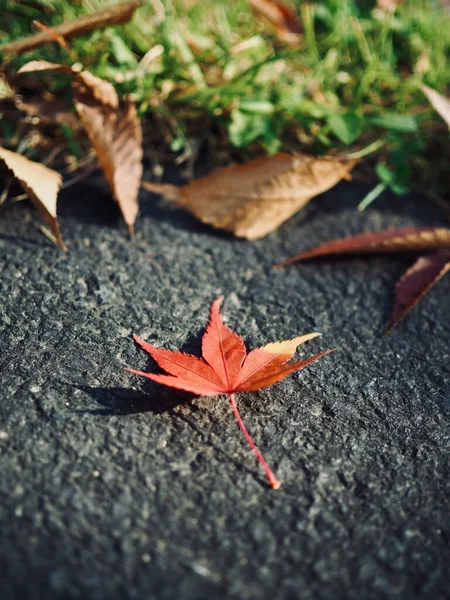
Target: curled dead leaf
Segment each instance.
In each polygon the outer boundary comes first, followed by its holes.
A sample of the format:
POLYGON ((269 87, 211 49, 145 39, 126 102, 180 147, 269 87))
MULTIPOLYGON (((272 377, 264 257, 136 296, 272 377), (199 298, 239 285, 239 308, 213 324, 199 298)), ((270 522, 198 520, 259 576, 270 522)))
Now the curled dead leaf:
POLYGON ((348 177, 356 161, 324 157, 316 157, 303 154, 292 155, 280 153, 273 156, 265 156, 241 165, 235 165, 218 170, 206 176, 188 183, 182 187, 144 182, 143 187, 148 190, 164 196, 189 212, 203 222, 232 233, 236 236, 251 239, 256 239, 264 236, 278 228, 281 224, 302 208, 315 196, 331 188, 341 180, 348 177))
POLYGON ((74 99, 76 109, 92 144, 115 199, 118 204, 131 235, 133 235, 134 224, 138 211, 138 195, 142 173, 142 132, 135 105, 130 100, 126 101, 125 106, 113 111, 110 106, 97 102, 90 94, 86 87, 78 84, 74 89, 74 99))
POLYGON ((279 262, 276 266, 285 266, 295 262, 333 255, 351 255, 421 251, 428 251, 450 247, 450 229, 442 227, 430 227, 420 228, 411 227, 402 229, 390 229, 377 232, 369 232, 330 241, 298 254, 292 257, 279 262))
POLYGON ((116 90, 112 84, 90 73, 89 71, 83 70, 77 74, 77 78, 76 85, 85 87, 97 102, 104 106, 108 106, 113 109, 117 109, 119 105, 119 99, 116 90))
POLYGON ((15 41, 4 44, 0 46, 0 52, 9 55, 22 53, 45 45, 59 39, 68 39, 86 34, 94 30, 125 23, 131 19, 135 11, 139 6, 139 2, 134 0, 107 7, 108 8, 80 17, 72 21, 63 23, 59 25, 15 41))
POLYGON ((36 72, 48 71, 59 72, 63 72, 69 74, 73 74, 77 71, 72 67, 65 65, 44 60, 32 60, 25 64, 18 70, 18 74, 22 74, 36 72))
POLYGON ((412 267, 410 267, 397 283, 395 295, 395 301, 390 322, 385 333, 390 332, 398 323, 419 301, 450 269, 450 228, 440 227, 427 227, 421 228, 409 227, 402 229, 393 229, 361 234, 340 239, 333 240, 301 253, 278 263, 277 267, 284 266, 291 263, 325 256, 398 253, 404 252, 409 253, 414 251, 423 252, 440 250, 444 251, 425 256, 421 256, 412 267))
POLYGON ((63 249, 66 250, 60 231, 57 219, 57 198, 59 189, 62 183, 62 178, 60 174, 53 170, 41 164, 30 160, 24 156, 0 147, 0 165, 10 172, 15 179, 20 183, 43 217, 49 225, 58 245, 63 249))
POLYGON ((119 206, 131 236, 138 211, 138 195, 142 174, 142 132, 135 105, 130 100, 126 100, 124 107, 119 107, 119 98, 113 85, 85 70, 42 61, 32 61, 23 66, 19 73, 46 71, 63 72, 72 75, 74 79, 72 87, 75 108, 94 149, 115 199, 119 206))

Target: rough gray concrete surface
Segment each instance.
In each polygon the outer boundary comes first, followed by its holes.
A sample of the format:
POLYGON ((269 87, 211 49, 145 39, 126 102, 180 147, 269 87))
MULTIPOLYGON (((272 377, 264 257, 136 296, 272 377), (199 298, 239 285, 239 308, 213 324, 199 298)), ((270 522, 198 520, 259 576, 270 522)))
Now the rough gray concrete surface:
POLYGON ((362 216, 354 208, 367 188, 346 183, 317 199, 275 233, 257 242, 239 241, 215 232, 143 191, 135 239, 129 242, 105 188, 95 179, 62 195, 60 205, 62 231, 71 252, 62 254, 39 231, 35 212, 23 203, 3 212, 0 222, 1 287, 0 360, 1 539, 0 544, 0 599, 177 600, 246 599, 433 599, 449 598, 449 478, 450 279, 443 280, 388 339, 381 336, 392 302, 393 284, 412 259, 403 257, 329 259, 273 272, 273 262, 332 237, 390 226, 441 224, 443 218, 421 199, 384 197, 362 216), (316 330, 324 337, 301 350, 300 357, 333 346, 340 350, 273 387, 238 397, 243 419, 284 485, 278 492, 271 491, 237 427, 225 398, 198 400, 127 374, 122 367, 155 368, 130 339, 133 331, 159 345, 197 352, 210 304, 220 294, 225 294, 224 314, 229 325, 237 329, 251 346, 316 330))

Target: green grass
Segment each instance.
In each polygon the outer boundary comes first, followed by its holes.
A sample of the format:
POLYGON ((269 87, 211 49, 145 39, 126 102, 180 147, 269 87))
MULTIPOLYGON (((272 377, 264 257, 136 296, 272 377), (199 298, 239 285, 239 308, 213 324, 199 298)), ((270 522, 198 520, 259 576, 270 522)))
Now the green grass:
MULTIPOLYGON (((227 161, 229 157, 247 159, 259 153, 274 153, 281 150, 294 151, 368 154, 364 161, 382 185, 400 193, 415 186, 444 193, 450 146, 448 128, 429 106, 419 88, 421 81, 443 93, 450 88, 450 12, 431 0, 404 0, 393 15, 374 9, 374 2, 343 0, 310 3, 296 2, 304 30, 297 48, 280 42, 267 22, 255 16, 246 0, 191 2, 187 0, 145 0, 129 24, 104 30, 71 41, 71 56, 54 44, 12 59, 6 69, 11 73, 33 57, 71 64, 75 58, 94 73, 113 82, 121 94, 132 93, 146 124, 146 147, 164 154, 195 154, 202 148, 217 152, 217 162, 227 161)), ((0 37, 0 44, 32 33, 32 19, 51 25, 106 6, 108 1, 88 0, 20 3, 8 0, 5 7, 11 14, 0 37)), ((68 82, 56 78, 51 84, 59 95, 67 93, 68 82)))

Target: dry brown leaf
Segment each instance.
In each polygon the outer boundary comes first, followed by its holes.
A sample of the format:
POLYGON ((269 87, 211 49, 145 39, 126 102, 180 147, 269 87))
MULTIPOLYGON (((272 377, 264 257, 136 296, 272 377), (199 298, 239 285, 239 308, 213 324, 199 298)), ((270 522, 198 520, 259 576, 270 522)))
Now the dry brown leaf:
POLYGON ((73 37, 84 35, 94 30, 124 23, 131 19, 135 11, 139 6, 139 2, 133 0, 126 2, 111 6, 103 10, 95 12, 91 14, 83 16, 73 21, 63 23, 48 30, 50 31, 43 31, 12 42, 7 43, 0 46, 0 52, 7 54, 19 54, 42 46, 54 41, 58 38, 69 39, 73 37))
POLYGON ((77 74, 78 82, 84 86, 92 95, 95 100, 101 104, 109 106, 113 109, 117 109, 119 105, 119 99, 116 90, 112 84, 96 76, 92 75, 89 71, 84 70, 77 74))
POLYGON ((203 222, 232 233, 236 236, 255 240, 273 231, 316 196, 332 187, 342 179, 348 177, 356 161, 338 159, 329 157, 316 157, 303 154, 289 155, 284 152, 273 156, 262 157, 242 165, 235 165, 221 169, 181 187, 143 182, 146 189, 163 195, 191 213, 203 222))
POLYGON ((43 165, 30 160, 23 156, 0 147, 0 164, 6 168, 22 186, 49 225, 58 245, 63 249, 66 249, 62 239, 57 220, 57 198, 59 189, 62 183, 62 178, 60 174, 53 170, 43 165))
POLYGON ((76 71, 75 69, 69 66, 64 65, 43 60, 32 60, 24 65, 18 70, 18 74, 47 71, 62 72, 73 75, 76 71))
POLYGON ((385 254, 418 251, 430 251, 450 247, 450 229, 443 227, 409 227, 401 229, 389 229, 376 232, 368 232, 330 241, 300 253, 292 257, 279 262, 276 266, 284 266, 296 262, 325 256, 338 255, 385 254))
POLYGON ((330 241, 280 262, 275 267, 285 266, 291 263, 326 256, 375 254, 423 252, 440 250, 440 252, 420 257, 413 266, 408 269, 398 282, 396 288, 394 309, 386 333, 390 332, 399 322, 420 300, 450 269, 450 228, 442 227, 410 227, 402 229, 389 229, 376 232, 369 232, 330 241))
POLYGON ((303 30, 298 14, 294 8, 276 0, 248 0, 255 12, 265 17, 274 28, 278 37, 285 42, 292 44, 297 44, 299 40, 299 35, 303 30))
POLYGON ((440 116, 444 119, 450 129, 450 100, 437 92, 431 88, 425 85, 421 85, 421 89, 428 99, 430 103, 440 116))
POLYGON ((80 82, 74 85, 74 96, 75 106, 85 129, 89 137, 116 201, 128 226, 130 235, 133 235, 134 224, 138 211, 138 195, 142 174, 142 132, 135 105, 129 99, 123 108, 113 110, 110 105, 99 102, 97 98, 91 94, 91 90, 80 82))
POLYGON ((74 78, 72 89, 75 107, 92 144, 115 199, 119 206, 131 236, 138 211, 138 195, 142 174, 142 132, 135 105, 127 99, 124 108, 119 108, 119 98, 113 85, 87 71, 43 61, 32 61, 21 68, 20 73, 47 71, 65 72, 71 74, 74 78))

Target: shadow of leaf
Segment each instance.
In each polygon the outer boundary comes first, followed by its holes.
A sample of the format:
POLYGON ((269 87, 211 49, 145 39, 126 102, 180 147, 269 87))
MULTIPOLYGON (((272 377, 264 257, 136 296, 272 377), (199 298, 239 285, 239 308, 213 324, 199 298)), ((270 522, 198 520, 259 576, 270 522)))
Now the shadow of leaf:
POLYGON ((192 396, 184 392, 162 388, 158 385, 158 395, 154 394, 154 389, 157 386, 149 385, 147 390, 134 390, 123 387, 96 387, 84 385, 77 385, 76 388, 81 390, 93 398, 102 408, 79 410, 74 412, 108 416, 129 415, 151 412, 149 413, 159 414, 170 411, 181 404, 185 404, 191 401, 192 396))

